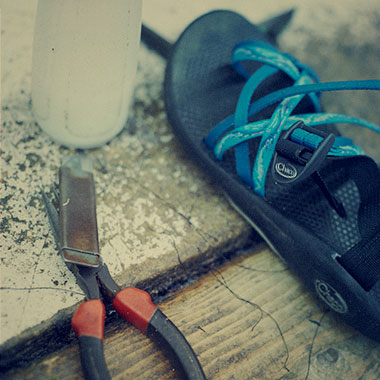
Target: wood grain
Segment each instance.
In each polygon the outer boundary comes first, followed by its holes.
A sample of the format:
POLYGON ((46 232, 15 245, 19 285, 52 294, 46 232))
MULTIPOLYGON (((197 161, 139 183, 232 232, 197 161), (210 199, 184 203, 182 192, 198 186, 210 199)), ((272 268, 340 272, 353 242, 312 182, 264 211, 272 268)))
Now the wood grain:
MULTIPOLYGON (((207 378, 215 380, 276 379, 288 380, 293 379, 315 380, 348 379, 374 380, 380 378, 380 344, 369 339, 347 326, 319 303, 286 268, 284 264, 263 245, 247 252, 218 269, 213 269, 198 282, 190 286, 160 306, 163 311, 182 331, 194 348, 204 368, 207 378)), ((105 339, 105 356, 113 379, 178 379, 168 360, 160 350, 137 330, 122 320, 107 328, 105 339)), ((19 370, 7 375, 8 379, 82 379, 77 345, 64 349, 25 369, 19 370)))

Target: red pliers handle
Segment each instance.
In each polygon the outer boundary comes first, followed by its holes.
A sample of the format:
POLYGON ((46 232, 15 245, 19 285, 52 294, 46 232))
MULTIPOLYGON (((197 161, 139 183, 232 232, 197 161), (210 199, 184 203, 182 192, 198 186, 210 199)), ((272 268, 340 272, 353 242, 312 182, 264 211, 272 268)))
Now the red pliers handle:
MULTIPOLYGON (((197 358, 191 347, 182 334, 172 322, 153 304, 150 296, 147 292, 133 287, 129 287, 118 292, 115 297, 112 304, 119 315, 136 327, 155 342, 170 355, 171 360, 184 379, 195 380, 204 380, 205 376, 197 358)), ((72 319, 72 327, 79 339, 81 361, 86 380, 106 380, 111 379, 104 359, 103 348, 103 341, 105 317, 105 306, 99 298, 83 302, 78 308, 72 319)))

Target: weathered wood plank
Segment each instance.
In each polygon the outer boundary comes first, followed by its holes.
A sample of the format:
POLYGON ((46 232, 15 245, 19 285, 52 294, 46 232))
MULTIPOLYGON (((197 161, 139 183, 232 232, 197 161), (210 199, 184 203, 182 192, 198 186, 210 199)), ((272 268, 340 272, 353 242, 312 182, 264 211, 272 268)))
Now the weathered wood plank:
MULTIPOLYGON (((239 379, 297 379, 320 380, 359 379, 372 380, 380 378, 380 344, 370 340, 347 326, 323 307, 264 245, 232 261, 218 270, 212 270, 200 281, 180 293, 173 299, 161 305, 162 309, 182 331, 194 348, 204 368, 208 379, 222 380, 239 379)), ((135 329, 121 321, 107 329, 105 340, 105 357, 114 379, 178 379, 164 354, 152 343, 135 329)), ((9 375, 8 379, 82 379, 77 346, 72 346, 54 354, 41 362, 9 375)))

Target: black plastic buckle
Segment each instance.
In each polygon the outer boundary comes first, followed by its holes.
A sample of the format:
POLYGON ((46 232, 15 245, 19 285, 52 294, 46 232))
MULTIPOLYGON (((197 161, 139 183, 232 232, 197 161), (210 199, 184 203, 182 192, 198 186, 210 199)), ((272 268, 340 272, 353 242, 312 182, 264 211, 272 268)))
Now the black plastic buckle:
POLYGON ((317 171, 323 163, 335 140, 335 135, 332 133, 328 133, 305 125, 302 121, 298 121, 291 127, 277 143, 272 168, 272 174, 276 182, 284 184, 293 184, 301 181, 317 171), (291 136, 294 130, 299 128, 323 138, 323 139, 315 150, 295 142, 291 140, 291 136))

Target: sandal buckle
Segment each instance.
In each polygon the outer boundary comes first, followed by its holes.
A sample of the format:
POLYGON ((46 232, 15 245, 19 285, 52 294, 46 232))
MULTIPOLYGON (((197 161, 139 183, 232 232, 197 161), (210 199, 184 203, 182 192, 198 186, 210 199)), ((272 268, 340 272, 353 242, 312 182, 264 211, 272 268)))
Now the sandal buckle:
POLYGON ((293 184, 301 181, 313 174, 321 167, 335 141, 335 135, 332 133, 327 133, 304 124, 303 121, 298 121, 291 127, 277 143, 272 168, 272 174, 276 182, 284 184, 293 184), (295 130, 301 130, 294 134, 295 130))

